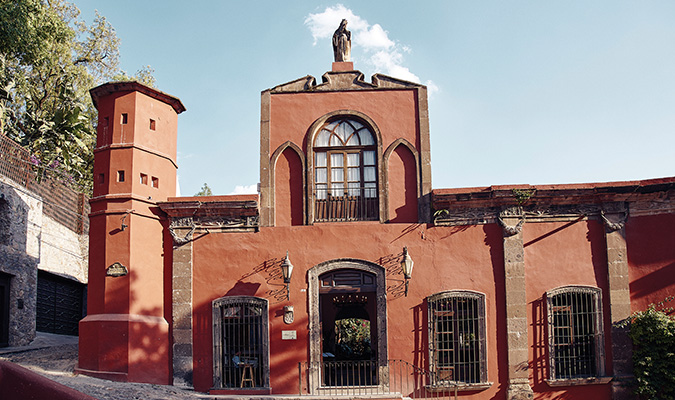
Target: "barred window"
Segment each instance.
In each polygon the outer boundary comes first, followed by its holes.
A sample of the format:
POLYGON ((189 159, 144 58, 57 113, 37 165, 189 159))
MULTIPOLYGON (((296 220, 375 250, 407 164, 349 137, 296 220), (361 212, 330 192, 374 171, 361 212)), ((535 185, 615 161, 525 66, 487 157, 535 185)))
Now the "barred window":
POLYGON ((213 317, 214 369, 214 388, 232 388, 269 387, 269 367, 268 300, 249 296, 230 296, 214 300, 212 305, 213 317))
POLYGON ((551 380, 564 380, 598 377, 604 375, 604 337, 603 332, 601 290, 593 287, 577 286, 565 286, 546 292, 548 320, 549 362, 551 380))
POLYGON ((432 372, 432 384, 437 385, 462 383, 467 384, 487 383, 485 323, 485 295, 475 292, 458 290, 438 293, 428 297, 429 344, 430 356, 430 368, 432 372))

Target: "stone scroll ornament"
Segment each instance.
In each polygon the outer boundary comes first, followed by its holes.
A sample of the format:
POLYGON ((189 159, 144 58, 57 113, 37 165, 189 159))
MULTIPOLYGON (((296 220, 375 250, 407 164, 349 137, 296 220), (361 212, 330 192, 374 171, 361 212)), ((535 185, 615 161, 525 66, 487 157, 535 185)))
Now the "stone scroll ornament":
POLYGON ((351 33, 347 29, 347 20, 343 19, 340 24, 338 28, 334 33, 332 40, 334 55, 334 62, 346 62, 350 61, 351 53, 351 33))

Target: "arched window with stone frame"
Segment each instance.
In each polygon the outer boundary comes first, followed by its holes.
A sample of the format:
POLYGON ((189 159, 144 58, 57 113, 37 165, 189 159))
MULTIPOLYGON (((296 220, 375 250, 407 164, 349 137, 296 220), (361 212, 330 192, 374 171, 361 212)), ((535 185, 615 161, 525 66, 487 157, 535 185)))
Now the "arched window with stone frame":
POLYGON ((364 121, 352 115, 338 115, 325 121, 314 136, 312 145, 314 157, 313 172, 314 221, 344 221, 379 220, 378 160, 376 136, 370 126, 364 121))
POLYGON ((429 354, 432 386, 441 388, 458 386, 462 390, 478 390, 488 388, 491 384, 487 380, 486 328, 485 313, 485 295, 481 293, 467 290, 452 290, 433 294, 427 298, 429 333, 429 354))
POLYGON ((601 288, 586 286, 571 285, 554 289, 546 292, 546 299, 548 322, 549 362, 549 383, 554 384, 558 381, 566 381, 600 377, 604 376, 604 335, 601 288))

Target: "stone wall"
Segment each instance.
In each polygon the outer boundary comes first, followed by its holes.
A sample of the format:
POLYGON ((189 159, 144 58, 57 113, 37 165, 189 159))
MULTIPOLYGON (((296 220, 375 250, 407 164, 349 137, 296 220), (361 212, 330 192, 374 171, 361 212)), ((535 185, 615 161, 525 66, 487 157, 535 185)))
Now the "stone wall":
POLYGON ((42 222, 42 201, 37 197, 4 177, 0 176, 0 219, 2 227, 7 229, 3 234, 0 243, 0 272, 11 276, 10 285, 9 319, 10 323, 9 346, 25 345, 31 342, 35 336, 36 294, 37 288, 37 270, 40 254, 40 237, 42 222))

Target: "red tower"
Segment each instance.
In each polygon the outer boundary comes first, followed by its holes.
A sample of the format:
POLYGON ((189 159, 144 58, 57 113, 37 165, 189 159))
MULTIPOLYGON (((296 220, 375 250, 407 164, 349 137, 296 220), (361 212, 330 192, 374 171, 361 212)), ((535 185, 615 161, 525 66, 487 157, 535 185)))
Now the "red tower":
POLYGON ((179 99, 135 82, 106 83, 89 91, 99 114, 94 171, 94 189, 91 201, 89 267, 88 316, 80 322, 79 364, 76 372, 113 380, 170 384, 170 342, 169 329, 171 293, 171 259, 165 255, 171 254, 171 240, 164 237, 166 222, 156 204, 176 194, 176 157, 177 115, 186 110, 179 99))

